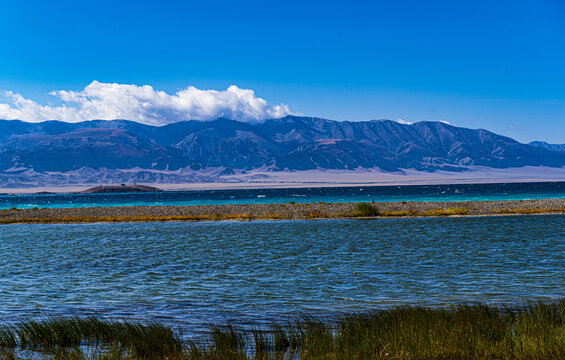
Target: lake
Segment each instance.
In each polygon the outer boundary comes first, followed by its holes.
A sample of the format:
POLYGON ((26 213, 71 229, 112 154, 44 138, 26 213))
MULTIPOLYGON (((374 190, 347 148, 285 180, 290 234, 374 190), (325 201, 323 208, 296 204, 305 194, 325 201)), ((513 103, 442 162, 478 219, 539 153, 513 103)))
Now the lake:
POLYGON ((76 194, 0 195, 0 209, 23 208, 107 207, 112 206, 187 205, 255 204, 260 203, 287 203, 291 201, 298 203, 323 202, 360 202, 425 201, 451 201, 514 200, 565 198, 565 182, 539 182, 533 183, 462 184, 440 185, 383 186, 347 187, 295 188, 185 191, 170 191, 143 193, 76 194))
POLYGON ((442 305, 473 302, 506 303, 565 297, 565 215, 539 216, 349 220, 166 223, 47 225, 5 225, 0 227, 0 320, 8 322, 29 318, 62 315, 97 315, 116 319, 129 318, 160 321, 182 329, 188 337, 204 333, 207 323, 271 324, 303 313, 323 317, 343 312, 361 311, 407 304, 442 305))

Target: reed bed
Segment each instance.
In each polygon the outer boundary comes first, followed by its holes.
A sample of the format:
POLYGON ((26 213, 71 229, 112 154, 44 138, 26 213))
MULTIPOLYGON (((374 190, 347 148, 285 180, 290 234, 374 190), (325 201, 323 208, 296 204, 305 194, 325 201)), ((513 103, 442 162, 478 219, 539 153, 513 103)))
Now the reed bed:
POLYGON ((472 359, 565 359, 565 300, 548 303, 539 302, 513 308, 479 304, 454 306, 445 308, 405 307, 347 315, 329 322, 302 316, 290 323, 263 329, 239 329, 232 326, 210 326, 210 340, 200 343, 182 342, 179 334, 161 324, 106 320, 90 317, 82 318, 78 317, 25 322, 0 328, 0 358, 6 359, 27 358, 113 360, 122 359, 164 359, 175 360, 210 359, 304 359, 472 359), (25 356, 23 351, 33 351, 25 356))

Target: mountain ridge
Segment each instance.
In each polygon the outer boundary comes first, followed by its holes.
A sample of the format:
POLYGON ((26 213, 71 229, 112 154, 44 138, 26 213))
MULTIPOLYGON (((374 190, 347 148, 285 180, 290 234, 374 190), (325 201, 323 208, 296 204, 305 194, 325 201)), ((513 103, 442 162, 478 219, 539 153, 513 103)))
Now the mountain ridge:
MULTIPOLYGON (((31 176, 57 177, 49 174, 80 173, 83 168, 90 179, 99 171, 112 180, 112 174, 135 169, 142 173, 155 181, 165 178, 172 182, 176 181, 171 173, 188 175, 207 169, 219 169, 216 174, 242 172, 260 168, 275 171, 286 171, 320 169, 377 169, 390 172, 412 169, 427 172, 442 170, 463 171, 474 166, 501 168, 532 166, 565 167, 565 153, 538 146, 520 143, 513 139, 482 129, 469 129, 438 122, 425 121, 412 124, 403 124, 389 120, 374 120, 358 122, 329 120, 315 117, 287 116, 254 124, 223 118, 207 122, 191 120, 156 127, 127 120, 94 120, 77 123, 54 121, 31 123, 15 120, 0 120, 0 178, 10 175, 27 173, 31 176)), ((79 183, 88 180, 79 174, 75 180, 79 183)), ((115 181, 121 181, 124 177, 116 176, 115 181)), ((203 180, 197 176, 194 181, 203 180)), ((21 175, 18 181, 27 176, 21 175)))
POLYGON ((565 151, 565 144, 551 144, 547 142, 543 141, 534 141, 527 143, 530 145, 543 148, 548 150, 555 151, 565 151))

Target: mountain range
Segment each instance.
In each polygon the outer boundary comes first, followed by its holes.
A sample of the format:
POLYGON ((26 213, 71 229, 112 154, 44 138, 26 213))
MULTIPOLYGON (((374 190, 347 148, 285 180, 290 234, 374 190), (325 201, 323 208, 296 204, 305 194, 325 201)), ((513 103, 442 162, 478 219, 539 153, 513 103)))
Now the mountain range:
POLYGON ((551 144, 544 141, 533 141, 528 144, 531 145, 553 151, 565 151, 565 144, 551 144))
POLYGON ((126 120, 98 120, 75 123, 52 121, 29 123, 16 120, 0 120, 0 186, 24 186, 38 179, 47 183, 92 183, 130 181, 161 182, 214 181, 218 176, 260 169, 271 171, 287 171, 317 169, 377 169, 388 173, 411 169, 428 172, 440 170, 461 171, 477 166, 500 168, 531 166, 565 167, 565 152, 540 142, 525 144, 483 129, 470 129, 453 126, 442 122, 420 122, 413 124, 403 124, 388 120, 376 120, 359 122, 335 121, 310 117, 287 116, 254 124, 222 118, 212 121, 188 121, 157 127, 126 120))

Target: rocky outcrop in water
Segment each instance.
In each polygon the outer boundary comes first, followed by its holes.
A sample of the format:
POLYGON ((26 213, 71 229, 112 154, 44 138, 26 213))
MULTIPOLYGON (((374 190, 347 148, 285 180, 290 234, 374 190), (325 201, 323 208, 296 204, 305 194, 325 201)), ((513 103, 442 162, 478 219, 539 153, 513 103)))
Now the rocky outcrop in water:
POLYGON ((127 185, 123 184, 118 186, 100 186, 94 187, 81 191, 80 193, 90 194, 93 193, 116 193, 149 192, 159 192, 163 190, 155 187, 142 185, 127 185))

